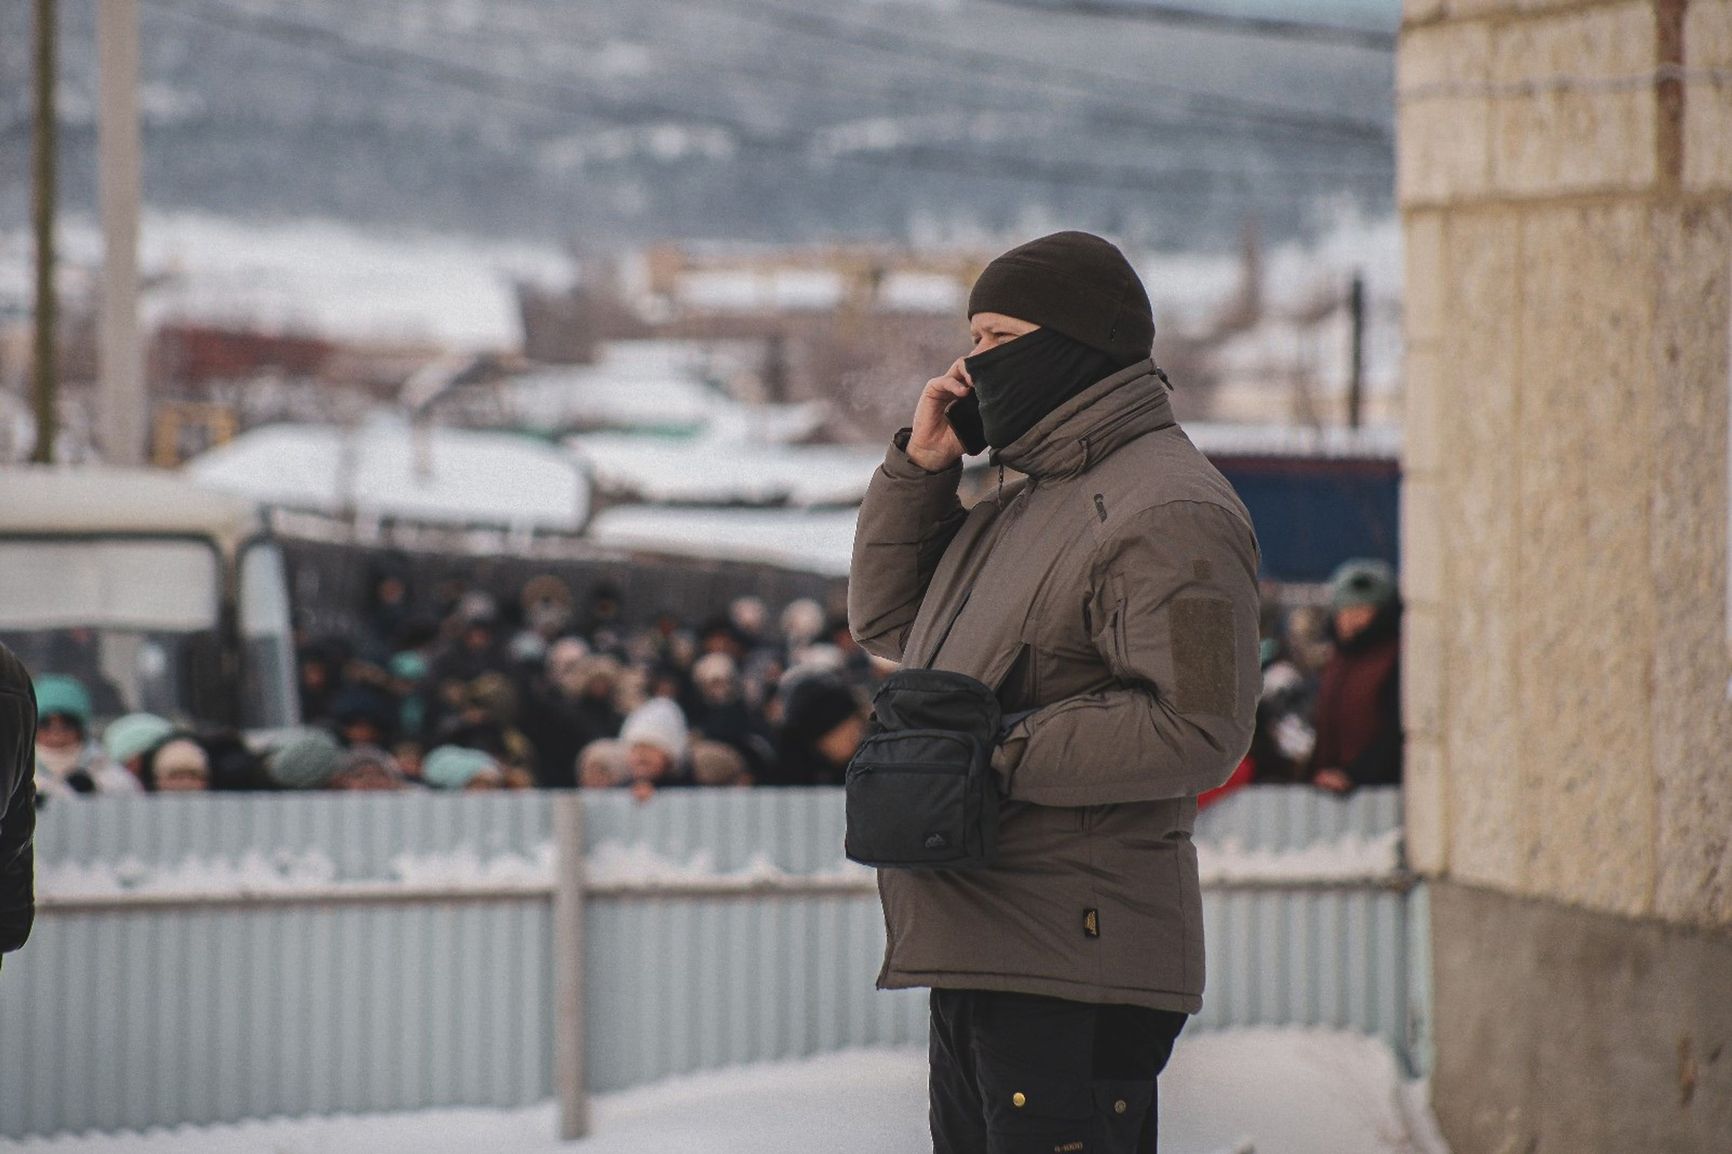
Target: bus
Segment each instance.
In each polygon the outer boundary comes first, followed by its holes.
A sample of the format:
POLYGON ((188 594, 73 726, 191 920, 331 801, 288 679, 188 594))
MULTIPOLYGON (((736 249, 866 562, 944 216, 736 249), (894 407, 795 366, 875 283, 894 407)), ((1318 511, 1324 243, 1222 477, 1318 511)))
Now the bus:
POLYGON ((36 676, 53 673, 76 677, 89 689, 97 724, 139 709, 202 728, 225 728, 260 735, 298 725, 300 719, 284 558, 259 507, 250 501, 206 490, 167 472, 102 467, 0 466, 0 637, 36 676))

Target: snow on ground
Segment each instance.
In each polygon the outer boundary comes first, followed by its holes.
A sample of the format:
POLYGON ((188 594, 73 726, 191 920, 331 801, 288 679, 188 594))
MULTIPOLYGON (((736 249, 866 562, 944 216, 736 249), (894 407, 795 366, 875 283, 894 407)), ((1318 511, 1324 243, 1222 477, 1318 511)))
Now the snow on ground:
POLYGON ((251 850, 236 858, 188 856, 174 863, 150 864, 131 857, 111 862, 44 862, 37 865, 36 893, 44 901, 113 898, 133 894, 190 899, 227 899, 263 895, 307 897, 329 896, 388 887, 450 891, 482 891, 517 890, 535 892, 551 889, 555 875, 555 854, 552 842, 544 842, 525 853, 504 853, 484 858, 467 845, 440 854, 397 854, 388 864, 388 876, 381 879, 341 878, 336 862, 319 850, 266 852, 251 850))
POLYGON ((1260 882, 1297 883, 1371 879, 1390 876, 1398 867, 1402 830, 1394 829, 1368 838, 1353 834, 1290 849, 1245 849, 1237 839, 1229 838, 1216 842, 1199 841, 1196 845, 1200 880, 1203 884, 1260 882))
MULTIPOLYGON (((347 1118, 260 1121, 233 1125, 159 1130, 140 1135, 74 1136, 0 1143, 0 1154, 471 1154, 811 1154, 904 1154, 928 1148, 923 1050, 848 1051, 809 1059, 699 1074, 596 1098, 591 1138, 565 1145, 556 1140, 557 1113, 551 1103, 518 1110, 455 1109, 347 1118)), ((1403 1082, 1385 1045, 1354 1033, 1255 1028, 1182 1037, 1160 1086, 1161 1150, 1169 1154, 1448 1154, 1425 1104, 1423 1085, 1403 1082)))
MULTIPOLYGON (((547 246, 479 241, 419 233, 394 234, 325 220, 241 221, 190 213, 146 213, 141 223, 140 268, 145 282, 144 311, 148 326, 170 319, 225 323, 367 341, 433 343, 456 349, 505 349, 521 344, 521 325, 513 284, 517 279, 564 284, 573 276, 569 259, 547 246)), ((94 269, 101 264, 101 237, 95 220, 71 217, 61 225, 59 239, 63 260, 94 269)), ((0 235, 0 296, 26 281, 32 251, 27 230, 0 235)))
MULTIPOLYGON (((111 862, 43 862, 38 867, 37 892, 45 901, 130 895, 231 898, 259 894, 310 896, 340 893, 358 887, 376 889, 383 885, 454 890, 550 889, 555 881, 556 862, 553 844, 544 842, 523 853, 509 852, 483 857, 468 845, 437 854, 399 855, 388 863, 388 876, 380 879, 339 877, 337 863, 319 851, 264 853, 250 850, 237 859, 189 857, 167 864, 147 864, 131 857, 111 862)), ((1202 884, 1295 884, 1388 878, 1399 865, 1399 829, 1368 838, 1355 835, 1286 850, 1246 850, 1234 839, 1196 844, 1202 884)), ((827 882, 870 882, 872 871, 839 857, 825 869, 793 874, 757 853, 735 869, 721 870, 707 850, 677 859, 648 844, 606 840, 592 847, 584 860, 590 885, 622 887, 776 884, 796 876, 827 882)))
POLYGON ((517 435, 432 427, 419 435, 402 419, 379 413, 353 431, 330 425, 276 424, 252 430, 189 461, 185 471, 197 484, 289 508, 336 514, 351 506, 361 516, 393 516, 446 524, 482 524, 576 532, 588 514, 589 484, 574 461, 557 449, 517 435))
POLYGON ((683 861, 664 855, 648 844, 605 841, 594 847, 585 857, 585 879, 589 886, 612 886, 653 887, 662 885, 730 887, 743 884, 773 885, 797 877, 806 881, 859 883, 864 890, 875 893, 874 870, 842 858, 825 870, 793 874, 776 865, 762 852, 753 853, 737 870, 717 870, 712 855, 702 850, 683 861))

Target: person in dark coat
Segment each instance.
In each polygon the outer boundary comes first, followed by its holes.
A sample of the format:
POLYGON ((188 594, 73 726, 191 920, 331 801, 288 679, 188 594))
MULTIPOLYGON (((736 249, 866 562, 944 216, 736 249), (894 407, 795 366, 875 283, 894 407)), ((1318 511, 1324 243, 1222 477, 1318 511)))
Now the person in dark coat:
POLYGON ((1335 649, 1319 678, 1315 720, 1316 742, 1311 760, 1311 781, 1321 789, 1343 794, 1360 785, 1399 784, 1402 778, 1403 738, 1400 713, 1400 607, 1395 576, 1387 562, 1357 559, 1343 564, 1332 578, 1333 630, 1335 649))
POLYGON ((765 784, 784 785, 843 785, 846 767, 866 732, 866 712, 858 696, 836 672, 803 670, 797 667, 785 677, 780 691, 784 694, 783 719, 778 736, 776 766, 765 784))
POLYGON ((21 663, 4 645, 0 645, 0 955, 20 949, 28 938, 33 924, 34 906, 33 894, 35 807, 33 760, 37 706, 31 679, 21 663))
POLYGON ((729 746, 741 756, 754 780, 762 780, 775 755, 770 741, 757 717, 744 700, 738 667, 733 658, 722 652, 704 654, 693 666, 694 706, 688 713, 694 730, 704 738, 729 746))
POLYGON ((589 671, 590 656, 587 645, 578 638, 566 637, 555 642, 547 653, 544 676, 530 679, 524 690, 521 729, 537 751, 536 776, 540 787, 575 788, 578 757, 585 745, 599 737, 612 736, 619 726, 615 718, 608 733, 593 729, 584 702, 585 686, 583 678, 589 671))

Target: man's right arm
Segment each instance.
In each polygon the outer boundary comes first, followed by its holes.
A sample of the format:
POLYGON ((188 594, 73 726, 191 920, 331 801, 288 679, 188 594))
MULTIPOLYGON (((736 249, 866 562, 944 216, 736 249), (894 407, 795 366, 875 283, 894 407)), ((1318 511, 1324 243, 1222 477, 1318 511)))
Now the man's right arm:
POLYGON ((858 516, 848 587, 848 614, 851 633, 869 653, 891 660, 901 660, 906 638, 940 559, 966 516, 957 494, 962 470, 959 460, 932 472, 911 460, 907 452, 910 429, 897 433, 883 463, 872 478, 858 516))

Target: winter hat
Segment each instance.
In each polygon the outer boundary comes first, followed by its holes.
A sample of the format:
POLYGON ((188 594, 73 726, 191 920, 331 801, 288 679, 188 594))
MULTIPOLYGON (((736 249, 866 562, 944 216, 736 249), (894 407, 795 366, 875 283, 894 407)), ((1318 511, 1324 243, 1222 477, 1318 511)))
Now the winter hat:
POLYGON ((491 626, 497 623, 499 614, 497 604, 492 595, 484 591, 473 590, 464 593, 460 599, 457 608, 457 615, 464 625, 480 625, 491 626))
POLYGON ((652 698, 633 711, 624 721, 619 738, 624 745, 647 744, 665 751, 674 762, 684 760, 688 745, 688 729, 684 715, 677 703, 665 698, 652 698))
POLYGON ((83 728, 88 728, 93 710, 92 701, 88 691, 78 679, 66 675, 49 674, 34 680, 39 719, 56 714, 71 717, 83 728))
POLYGON ((783 741, 791 745, 811 745, 842 723, 860 712, 860 704, 854 693, 840 679, 829 673, 816 673, 799 679, 788 694, 784 709, 783 741))
POLYGON ((547 675, 557 681, 575 674, 590 653, 589 646, 582 638, 566 636, 554 641, 547 650, 544 665, 547 675))
POLYGON ((746 763, 741 754, 729 745, 713 741, 699 741, 692 744, 692 779, 696 784, 704 786, 722 786, 738 784, 746 771, 746 763))
POLYGON ((430 752, 423 763, 422 776, 426 784, 438 789, 463 790, 475 780, 486 775, 500 776, 500 771, 494 759, 484 752, 459 746, 443 745, 430 752))
POLYGON ((388 668, 392 676, 404 681, 419 682, 427 677, 429 670, 428 662, 422 654, 413 650, 404 650, 391 657, 388 668))
POLYGON ((605 654, 592 654, 573 670, 573 682, 581 687, 587 687, 592 680, 603 678, 612 686, 617 685, 624 673, 624 669, 618 660, 605 654))
POLYGON ((810 643, 822 633, 826 619, 823 609, 815 599, 802 598, 789 603, 781 613, 780 624, 784 636, 793 647, 799 647, 810 643))
POLYGON ((147 752, 161 743, 176 731, 173 723, 157 715, 145 712, 137 712, 124 715, 109 724, 103 734, 102 741, 105 751, 112 761, 123 764, 147 752))
POLYGON ((842 670, 846 665, 846 656, 838 646, 826 643, 815 643, 799 649, 791 655, 792 665, 782 679, 785 688, 791 679, 797 679, 810 673, 842 670))
POLYGON ((1394 602, 1397 594, 1396 574, 1387 562, 1376 559, 1355 559, 1343 563, 1331 577, 1332 605, 1335 610, 1361 605, 1386 606, 1394 602))
POLYGON ((968 300, 968 316, 993 311, 1052 329, 1084 344, 1109 353, 1127 365, 1151 356, 1155 327, 1148 295, 1136 273, 1117 246, 1097 236, 1079 231, 1064 231, 1039 238, 1012 249, 991 262, 976 281, 968 300))
POLYGON ((335 771, 341 751, 337 741, 329 734, 321 730, 311 730, 293 739, 271 753, 265 761, 266 774, 276 784, 286 789, 320 789, 327 785, 335 771))
POLYGON ((762 599, 755 596, 746 595, 736 598, 729 605, 728 616, 737 629, 748 637, 755 637, 761 634, 767 622, 768 614, 767 607, 762 599))
POLYGON ((159 745, 151 756, 150 774, 157 782, 177 773, 190 772, 198 774, 208 779, 210 767, 207 753, 193 738, 181 734, 159 745))
POLYGON ((483 711, 489 719, 501 725, 511 725, 515 723, 518 707, 518 695, 509 678, 499 672, 487 672, 470 681, 465 691, 465 704, 483 711))
POLYGON ((376 746, 356 746, 344 752, 339 758, 332 777, 333 784, 346 775, 370 766, 376 767, 394 781, 401 782, 403 775, 400 765, 391 754, 376 746))
POLYGON ((519 601, 527 617, 533 614, 538 606, 545 606, 569 612, 575 600, 569 585, 556 575, 543 573, 529 579, 521 589, 519 601))
POLYGON ((515 663, 525 665, 539 664, 544 661, 548 648, 546 640, 540 633, 527 629, 514 634, 507 646, 508 657, 515 663))
POLYGON ((738 670, 735 661, 726 653, 716 652, 707 654, 698 660, 692 667, 692 678, 694 682, 726 681, 731 682, 737 678, 738 670))

